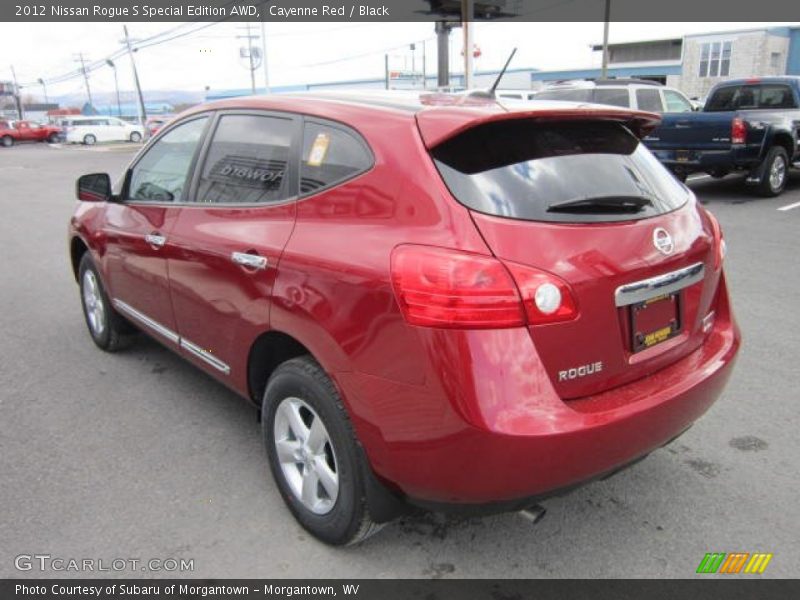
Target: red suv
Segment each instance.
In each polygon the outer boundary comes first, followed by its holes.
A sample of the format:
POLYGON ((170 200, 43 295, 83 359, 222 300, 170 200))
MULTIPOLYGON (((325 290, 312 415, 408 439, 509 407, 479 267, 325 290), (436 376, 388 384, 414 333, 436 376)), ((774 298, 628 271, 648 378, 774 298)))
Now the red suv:
POLYGON ((229 100, 193 108, 166 126, 136 157, 115 190, 106 174, 83 175, 77 184, 79 203, 70 224, 70 252, 89 332, 100 349, 117 351, 137 328, 149 334, 260 407, 270 466, 281 495, 298 521, 318 538, 333 544, 358 542, 409 505, 495 511, 528 507, 538 499, 621 469, 678 436, 706 411, 725 386, 740 343, 723 272, 725 245, 718 223, 638 140, 659 122, 657 115, 609 107, 541 102, 510 110, 491 100, 443 96, 317 94, 229 100))

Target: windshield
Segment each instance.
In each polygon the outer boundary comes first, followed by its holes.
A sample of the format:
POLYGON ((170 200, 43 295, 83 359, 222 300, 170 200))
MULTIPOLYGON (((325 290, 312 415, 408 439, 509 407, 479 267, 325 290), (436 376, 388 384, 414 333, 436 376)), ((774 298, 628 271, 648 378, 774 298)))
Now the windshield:
POLYGON ((682 206, 690 194, 625 127, 619 123, 598 121, 537 123, 533 120, 492 122, 473 128, 441 144, 432 151, 436 165, 454 197, 470 208, 486 214, 526 220, 568 222, 587 222, 633 220, 660 215, 682 206))

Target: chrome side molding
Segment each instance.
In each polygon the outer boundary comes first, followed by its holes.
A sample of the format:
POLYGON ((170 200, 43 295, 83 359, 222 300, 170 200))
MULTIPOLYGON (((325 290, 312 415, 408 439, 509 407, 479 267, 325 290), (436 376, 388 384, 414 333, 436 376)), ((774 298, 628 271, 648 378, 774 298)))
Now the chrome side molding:
POLYGON ((118 299, 114 299, 113 302, 114 307, 140 323, 146 326, 167 339, 173 343, 178 344, 180 340, 180 336, 176 333, 132 307, 126 303, 118 299))
POLYGON ((617 288, 615 292, 615 303, 617 307, 621 307, 643 302, 657 295, 673 293, 700 281, 704 278, 704 264, 700 262, 684 268, 654 277, 623 285, 617 288))
POLYGON ((182 337, 178 334, 142 313, 125 302, 118 299, 114 299, 113 304, 116 308, 139 323, 147 327, 173 343, 178 345, 195 356, 226 375, 230 375, 230 367, 211 353, 199 346, 182 337))

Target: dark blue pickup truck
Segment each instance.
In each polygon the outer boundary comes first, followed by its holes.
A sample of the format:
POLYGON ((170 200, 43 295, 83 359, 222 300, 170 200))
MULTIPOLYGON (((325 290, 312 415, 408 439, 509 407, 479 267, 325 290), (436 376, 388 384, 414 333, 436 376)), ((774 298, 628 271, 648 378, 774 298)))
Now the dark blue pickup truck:
POLYGON ((690 113, 668 113, 663 115, 662 124, 643 140, 655 156, 682 180, 694 172, 704 172, 716 177, 722 177, 732 172, 747 172, 746 183, 765 196, 776 196, 782 192, 786 184, 788 169, 800 159, 798 132, 800 128, 800 77, 770 77, 766 78, 726 81, 713 87, 702 111, 690 113))

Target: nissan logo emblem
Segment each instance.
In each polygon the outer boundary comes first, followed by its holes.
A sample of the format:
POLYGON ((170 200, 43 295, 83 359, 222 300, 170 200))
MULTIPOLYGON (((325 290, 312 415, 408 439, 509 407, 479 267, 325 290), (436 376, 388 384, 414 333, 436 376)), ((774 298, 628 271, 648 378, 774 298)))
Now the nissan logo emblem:
POLYGON ((653 243, 656 249, 665 255, 670 255, 674 250, 674 243, 670 234, 663 228, 658 227, 653 231, 653 243))

